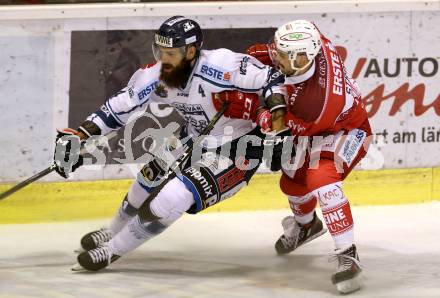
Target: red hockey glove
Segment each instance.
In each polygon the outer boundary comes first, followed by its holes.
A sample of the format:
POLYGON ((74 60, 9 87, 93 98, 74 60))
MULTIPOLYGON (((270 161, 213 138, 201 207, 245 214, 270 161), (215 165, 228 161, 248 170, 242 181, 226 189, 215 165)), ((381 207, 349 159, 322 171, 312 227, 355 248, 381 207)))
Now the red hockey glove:
POLYGON ((268 110, 264 108, 258 111, 256 118, 256 122, 258 126, 260 126, 262 132, 265 133, 266 133, 272 130, 272 116, 269 110, 268 110))
POLYGON ((247 54, 252 56, 256 58, 261 62, 266 65, 274 66, 270 55, 270 50, 267 44, 255 44, 248 48, 246 52, 247 54))
POLYGON ((250 93, 245 93, 235 90, 231 91, 225 91, 218 93, 213 93, 212 96, 213 104, 218 112, 223 106, 224 102, 228 102, 230 103, 223 116, 229 117, 235 119, 240 119, 251 120, 255 123, 257 116, 257 109, 260 105, 259 98, 258 94, 250 93))

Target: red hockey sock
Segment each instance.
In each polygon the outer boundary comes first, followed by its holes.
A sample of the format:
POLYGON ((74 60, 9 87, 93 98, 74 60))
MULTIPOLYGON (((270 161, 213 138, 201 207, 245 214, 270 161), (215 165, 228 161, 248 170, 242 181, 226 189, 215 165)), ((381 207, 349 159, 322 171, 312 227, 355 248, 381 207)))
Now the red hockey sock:
POLYGON ((317 203, 317 199, 311 194, 306 195, 301 197, 292 196, 288 196, 288 198, 291 209, 295 216, 295 220, 301 225, 305 225, 309 223, 313 220, 314 209, 315 209, 317 203))

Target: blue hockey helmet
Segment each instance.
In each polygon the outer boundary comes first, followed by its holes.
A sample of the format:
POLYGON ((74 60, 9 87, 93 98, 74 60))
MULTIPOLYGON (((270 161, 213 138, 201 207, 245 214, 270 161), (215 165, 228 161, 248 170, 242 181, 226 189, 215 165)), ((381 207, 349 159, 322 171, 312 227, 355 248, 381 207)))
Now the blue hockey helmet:
POLYGON ((187 45, 194 44, 198 50, 202 47, 203 39, 203 34, 199 24, 195 21, 182 16, 173 16, 165 21, 160 27, 155 34, 154 39, 154 44, 158 46, 173 48, 186 47, 187 45))

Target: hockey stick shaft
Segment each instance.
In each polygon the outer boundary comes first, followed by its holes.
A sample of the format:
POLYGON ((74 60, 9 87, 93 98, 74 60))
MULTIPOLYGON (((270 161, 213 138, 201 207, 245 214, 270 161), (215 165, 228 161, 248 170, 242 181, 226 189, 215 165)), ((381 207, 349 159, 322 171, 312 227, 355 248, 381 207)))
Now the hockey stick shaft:
MULTIPOLYGON (((23 188, 28 185, 36 181, 49 174, 55 170, 56 166, 55 163, 47 168, 38 173, 31 177, 19 183, 8 190, 0 194, 0 200, 2 200, 23 188)), ((115 132, 114 132, 107 135, 107 139, 110 139, 117 135, 115 132)), ((85 149, 81 149, 81 153, 80 154, 82 155, 86 153, 85 149)))
POLYGON ((177 172, 180 171, 190 156, 194 146, 198 146, 202 141, 206 135, 208 135, 218 121, 224 113, 229 105, 230 104, 226 102, 222 107, 222 109, 213 117, 209 123, 194 142, 188 144, 184 151, 181 155, 173 164, 165 175, 164 178, 159 185, 157 185, 154 189, 149 195, 147 200, 143 203, 139 209, 140 212, 149 212, 149 208, 148 206, 153 199, 155 198, 168 182, 177 176, 177 172))
POLYGON ((55 170, 55 165, 51 165, 51 166, 45 169, 31 177, 19 183, 13 187, 6 191, 0 194, 0 200, 1 200, 7 197, 21 189, 35 181, 45 176, 55 170))
MULTIPOLYGON (((151 195, 152 198, 160 191, 167 182, 176 176, 175 171, 179 169, 189 157, 193 147, 198 144, 202 141, 204 136, 208 135, 218 121, 224 113, 227 108, 228 104, 224 104, 222 108, 212 119, 205 129, 201 133, 197 140, 189 145, 181 156, 175 161, 173 165, 170 169, 167 174, 167 178, 159 185, 151 195), (155 193, 155 195, 152 194, 155 193)), ((51 165, 51 166, 38 173, 14 186, 8 190, 0 194, 0 200, 2 200, 30 184, 54 171, 56 167, 55 165, 51 165)), ((113 135, 108 138, 111 138, 115 135, 113 135)))
POLYGON ((195 141, 187 145, 187 147, 182 154, 173 164, 170 168, 169 172, 170 174, 170 171, 175 172, 188 158, 191 153, 194 146, 198 146, 202 141, 204 138, 204 136, 208 135, 218 121, 224 113, 226 110, 229 104, 227 103, 223 105, 221 110, 217 112, 217 113, 211 120, 205 129, 203 130, 195 141))

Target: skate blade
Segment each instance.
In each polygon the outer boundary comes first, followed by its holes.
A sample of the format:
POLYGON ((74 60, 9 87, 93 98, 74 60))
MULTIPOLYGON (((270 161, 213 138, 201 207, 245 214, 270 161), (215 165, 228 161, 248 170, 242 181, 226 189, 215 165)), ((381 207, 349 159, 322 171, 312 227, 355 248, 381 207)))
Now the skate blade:
POLYGON ((73 252, 77 254, 80 254, 86 251, 87 250, 85 250, 81 247, 78 248, 73 251, 73 252))
POLYGON ((339 292, 343 294, 347 294, 358 290, 361 288, 362 284, 361 279, 361 275, 357 275, 357 276, 349 280, 343 281, 336 284, 336 287, 339 292))
POLYGON ((328 230, 324 228, 322 230, 311 237, 309 238, 300 245, 297 246, 297 247, 290 251, 286 252, 278 252, 277 250, 277 255, 281 257, 283 257, 292 252, 296 250, 300 247, 309 242, 325 234, 328 230))
POLYGON ((305 241, 302 245, 307 243, 325 234, 328 230, 325 228, 322 229, 322 230, 311 237, 305 241))
POLYGON ((82 267, 79 263, 74 264, 71 268, 71 271, 76 272, 82 272, 87 271, 86 269, 82 267))

